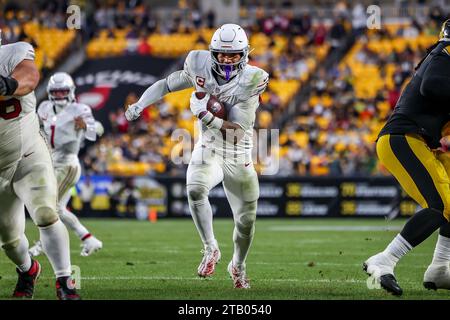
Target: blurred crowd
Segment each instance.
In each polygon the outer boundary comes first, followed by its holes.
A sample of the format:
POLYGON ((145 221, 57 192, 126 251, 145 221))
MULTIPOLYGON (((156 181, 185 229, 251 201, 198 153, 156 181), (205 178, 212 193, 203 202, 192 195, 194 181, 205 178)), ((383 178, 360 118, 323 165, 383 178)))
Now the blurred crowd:
POLYGON ((299 104, 296 117, 288 121, 283 127, 283 131, 290 137, 283 139, 282 146, 288 147, 283 157, 283 173, 287 175, 296 173, 318 175, 376 175, 388 173, 378 164, 375 149, 375 142, 379 131, 395 106, 403 88, 409 80, 417 64, 426 53, 426 48, 436 40, 442 20, 432 18, 422 25, 415 21, 410 25, 396 28, 392 33, 384 29, 367 32, 360 37, 356 45, 358 49, 353 53, 351 58, 328 69, 320 68, 312 77, 310 81, 312 89, 306 99, 299 104), (377 51, 371 48, 372 43, 388 43, 394 46, 400 38, 414 39, 420 36, 425 37, 429 42, 413 48, 407 44, 403 48, 395 50, 377 51), (369 78, 366 84, 362 84, 363 77, 369 78), (358 69, 364 67, 362 74, 358 74, 358 69))
MULTIPOLYGON (((257 168, 262 175, 270 170, 271 157, 276 157, 280 168, 277 174, 283 176, 296 175, 358 175, 367 176, 387 173, 378 164, 374 147, 377 134, 397 102, 403 87, 411 75, 415 66, 425 53, 429 43, 422 43, 416 47, 406 45, 399 49, 382 52, 372 49, 371 42, 396 44, 397 39, 414 39, 420 36, 436 36, 445 13, 434 8, 430 11, 429 16, 413 19, 412 23, 398 26, 392 29, 365 30, 364 8, 358 4, 350 8, 337 5, 331 25, 325 25, 319 20, 313 25, 310 15, 293 16, 288 13, 264 16, 262 11, 256 10, 254 25, 246 25, 251 34, 263 33, 272 39, 268 46, 270 50, 254 56, 251 62, 268 70, 272 79, 300 79, 303 72, 309 75, 306 80, 310 85, 309 93, 296 105, 296 114, 283 124, 280 131, 280 145, 265 158, 258 159, 257 168), (306 58, 316 55, 315 48, 325 43, 332 49, 340 47, 350 33, 356 35, 357 39, 351 58, 352 63, 338 62, 327 69, 318 65, 310 74, 306 64, 306 58), (353 64, 378 69, 368 89, 360 86, 361 78, 353 64), (285 38, 287 44, 281 52, 276 53, 276 39, 280 34, 285 38), (296 35, 302 35, 306 41, 299 46, 294 40, 296 35)), ((103 168, 94 172, 107 172, 107 154, 132 161, 152 163, 165 163, 164 167, 151 172, 176 175, 185 173, 186 165, 176 166, 170 161, 168 153, 163 150, 168 138, 177 127, 180 119, 189 120, 191 116, 188 110, 180 114, 173 113, 170 105, 163 101, 155 106, 136 124, 127 123, 121 110, 111 114, 111 123, 116 131, 88 151, 88 163, 103 163, 103 168), (91 160, 104 157, 102 162, 91 160), (159 126, 154 126, 155 120, 159 126)), ((262 100, 257 119, 256 128, 269 128, 278 115, 285 111, 279 96, 269 88, 262 100)), ((241 18, 251 17, 251 7, 247 7, 241 18)))
MULTIPOLYGON (((284 1, 278 6, 274 4, 263 6, 256 0, 241 2, 240 23, 250 35, 252 48, 250 63, 261 67, 270 73, 271 84, 261 98, 262 102, 257 115, 256 128, 280 128, 280 145, 267 156, 257 160, 257 170, 263 174, 270 170, 270 158, 277 158, 280 168, 278 175, 364 175, 385 174, 377 162, 374 146, 376 136, 395 105, 416 64, 423 56, 429 43, 425 40, 414 46, 407 39, 437 36, 440 25, 447 15, 439 6, 430 6, 427 12, 423 11, 411 18, 409 23, 390 29, 366 30, 366 8, 358 2, 350 5, 345 1, 338 1, 333 6, 331 16, 323 16, 320 11, 294 13, 292 1, 284 1), (346 42, 353 35, 357 40, 345 58, 325 68, 322 63, 346 42), (293 100, 299 90, 307 86, 301 100, 293 100), (296 113, 286 121, 281 120, 288 109, 296 113), (373 44, 383 45, 382 50, 373 44), (365 80, 362 74, 368 72, 365 80)), ((118 30, 124 30, 126 39, 136 39, 137 45, 127 49, 124 54, 152 54, 153 49, 147 40, 150 35, 189 34, 198 29, 216 29, 216 17, 213 10, 201 11, 198 1, 179 0, 178 7, 169 18, 162 16, 141 0, 129 1, 116 0, 105 1, 35 1, 27 11, 21 10, 11 1, 0 16, 0 28, 4 30, 3 39, 9 42, 25 40, 39 46, 24 30, 23 25, 31 20, 47 28, 65 28, 66 9, 68 4, 75 3, 85 8, 83 36, 86 40, 93 39, 106 32, 107 37, 116 38, 118 30)), ((126 121, 123 110, 111 110, 109 117, 111 130, 95 144, 91 144, 83 151, 82 158, 85 174, 111 173, 117 164, 134 165, 138 173, 184 175, 187 164, 174 164, 170 159, 173 154, 188 158, 185 146, 172 142, 171 135, 179 127, 192 131, 194 121, 188 107, 178 108, 165 99, 147 109, 139 121, 132 123, 126 121)), ((196 48, 207 48, 210 39, 200 35, 196 41, 196 48)), ((137 101, 139 93, 130 93, 124 106, 137 101)))
MULTIPOLYGON (((273 17, 267 12, 261 10, 251 26, 243 24, 250 37, 252 46, 255 50, 251 55, 250 63, 261 67, 270 73, 271 84, 263 95, 257 118, 256 128, 270 128, 287 107, 288 98, 284 96, 287 91, 292 91, 292 96, 302 84, 306 83, 317 66, 325 57, 331 42, 340 40, 352 31, 352 26, 350 21, 344 17, 337 16, 333 24, 326 24, 323 20, 313 27, 311 15, 292 16, 289 12, 273 17), (269 26, 268 20, 274 18, 273 26, 269 26), (282 85, 278 88, 271 85, 278 82, 282 85), (288 90, 288 84, 293 88, 288 90), (341 29, 342 33, 334 30, 341 29)), ((164 100, 149 108, 145 111, 141 119, 133 123, 128 123, 125 118, 123 110, 115 110, 110 112, 110 123, 113 131, 101 139, 99 143, 88 148, 83 161, 89 173, 105 173, 111 171, 111 163, 124 162, 128 161, 150 164, 150 172, 157 174, 181 175, 185 173, 186 168, 189 158, 185 159, 184 164, 176 165, 170 159, 174 152, 181 156, 186 147, 175 144, 171 140, 172 132, 178 128, 186 128, 186 123, 191 133, 194 121, 187 104, 188 97, 184 108, 180 109, 172 106, 169 101, 164 100)), ((133 92, 128 98, 124 105, 134 103, 138 98, 133 92)), ((242 12, 243 19, 250 20, 250 12, 242 12)), ((262 172, 264 165, 257 168, 262 172)), ((193 143, 189 141, 191 148, 193 143)))
POLYGON ((56 1, 58 0, 45 1, 37 0, 25 4, 14 1, 0 1, 0 28, 2 31, 2 43, 5 44, 23 41, 30 43, 34 47, 36 55, 36 63, 43 77, 44 77, 68 56, 72 51, 81 46, 80 39, 74 31, 67 29, 67 14, 66 12, 69 1, 56 1))

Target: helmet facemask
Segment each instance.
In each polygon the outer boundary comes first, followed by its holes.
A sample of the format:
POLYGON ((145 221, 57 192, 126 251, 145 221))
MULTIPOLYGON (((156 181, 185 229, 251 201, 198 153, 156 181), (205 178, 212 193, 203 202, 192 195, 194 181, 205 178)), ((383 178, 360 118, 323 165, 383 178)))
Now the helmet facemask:
POLYGON ((72 88, 67 87, 63 88, 52 88, 48 90, 48 94, 49 100, 53 102, 56 106, 61 107, 61 108, 74 101, 74 89, 72 88))
POLYGON ((227 81, 228 81, 235 76, 244 69, 248 61, 248 55, 249 51, 248 48, 243 50, 235 51, 231 51, 219 50, 210 48, 211 55, 212 61, 212 69, 219 75, 227 81), (229 53, 238 53, 242 56, 239 61, 234 63, 223 63, 219 62, 218 57, 219 52, 224 54, 229 53))

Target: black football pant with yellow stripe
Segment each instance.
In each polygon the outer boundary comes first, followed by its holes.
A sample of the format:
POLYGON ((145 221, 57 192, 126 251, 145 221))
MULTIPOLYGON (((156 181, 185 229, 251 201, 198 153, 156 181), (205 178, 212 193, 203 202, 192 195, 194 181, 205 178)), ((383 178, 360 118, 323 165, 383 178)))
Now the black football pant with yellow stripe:
POLYGON ((382 164, 393 174, 407 194, 417 202, 423 209, 416 213, 405 225, 401 234, 413 247, 421 243, 440 227, 440 234, 446 237, 450 237, 450 226, 448 222, 450 217, 450 158, 445 154, 440 154, 430 149, 421 136, 413 134, 399 135, 388 134, 380 137, 377 143, 377 154, 382 164))

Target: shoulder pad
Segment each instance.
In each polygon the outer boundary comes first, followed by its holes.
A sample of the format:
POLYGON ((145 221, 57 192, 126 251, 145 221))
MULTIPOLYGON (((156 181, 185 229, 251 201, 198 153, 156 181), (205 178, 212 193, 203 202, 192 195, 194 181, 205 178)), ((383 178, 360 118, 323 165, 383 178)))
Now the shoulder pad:
POLYGON ((92 110, 90 106, 86 104, 82 103, 74 102, 70 104, 70 107, 74 109, 76 113, 77 112, 82 113, 91 112, 92 110))
POLYGON ((185 60, 184 68, 187 72, 192 73, 190 72, 197 73, 201 70, 205 68, 207 62, 210 58, 210 52, 206 50, 191 50, 185 60))
POLYGON ((14 53, 12 54, 19 56, 24 58, 22 59, 34 60, 35 56, 34 48, 29 43, 25 42, 17 42, 4 46, 9 46, 11 51, 14 53))
POLYGON ((52 105, 51 101, 47 100, 45 100, 41 102, 38 107, 37 110, 38 113, 47 111, 49 109, 53 106, 52 105))
POLYGON ((260 94, 264 91, 267 86, 269 79, 269 74, 265 71, 260 68, 253 66, 248 65, 243 71, 240 81, 240 85, 244 87, 248 90, 253 92, 253 94, 260 94))

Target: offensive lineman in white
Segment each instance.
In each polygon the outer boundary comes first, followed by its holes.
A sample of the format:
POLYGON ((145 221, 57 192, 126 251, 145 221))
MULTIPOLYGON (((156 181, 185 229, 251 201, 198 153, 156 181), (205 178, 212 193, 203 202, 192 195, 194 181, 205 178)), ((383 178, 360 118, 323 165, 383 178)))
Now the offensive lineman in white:
POLYGON ((198 268, 198 276, 209 277, 214 273, 216 264, 222 257, 213 232, 212 221, 212 211, 208 198, 209 191, 222 181, 227 198, 232 209, 235 226, 233 235, 234 251, 233 257, 228 266, 228 271, 233 280, 235 288, 251 288, 246 273, 245 261, 253 238, 259 188, 258 178, 251 159, 253 127, 260 96, 268 84, 268 74, 261 69, 247 64, 249 51, 248 39, 244 30, 236 24, 226 24, 216 30, 212 38, 209 51, 197 50, 189 52, 184 65, 184 70, 174 72, 165 79, 160 80, 147 89, 137 103, 129 106, 125 114, 129 121, 137 119, 145 107, 149 106, 170 92, 180 90, 194 86, 196 90, 206 92, 206 96, 199 101, 193 92, 190 101, 190 108, 201 124, 201 137, 195 146, 187 172, 187 191, 190 210, 204 246, 204 256, 198 268), (228 116, 226 121, 216 117, 205 108, 210 94, 216 96, 226 107, 228 116), (223 140, 224 131, 227 135, 223 140))
POLYGON ((24 205, 26 206, 34 223, 38 226, 42 243, 56 276, 56 286, 57 298, 65 300, 76 300, 81 299, 72 286, 69 241, 67 229, 58 217, 56 209, 56 180, 53 170, 50 153, 43 137, 40 132, 38 118, 35 112, 36 104, 34 90, 39 81, 39 72, 34 62, 34 49, 30 44, 22 42, 0 46, 0 205, 0 243, 7 256, 17 266, 18 280, 13 296, 23 298, 33 298, 35 282, 41 271, 40 263, 31 258, 28 252, 29 243, 25 235, 25 218, 24 205))
MULTIPOLYGON (((58 198, 57 209, 59 216, 63 223, 74 231, 82 242, 81 256, 87 256, 101 249, 103 243, 93 236, 81 223, 75 215, 66 208, 71 196, 70 191, 80 178, 81 169, 78 157, 80 146, 84 138, 95 142, 97 135, 103 135, 103 126, 93 118, 91 108, 87 105, 75 102, 75 85, 70 75, 64 72, 58 72, 51 77, 47 86, 48 100, 42 102, 38 108, 38 115, 48 142, 52 151, 52 158, 58 185, 58 198)), ((42 251, 42 246, 39 240, 30 250, 31 256, 38 256, 42 251)))

